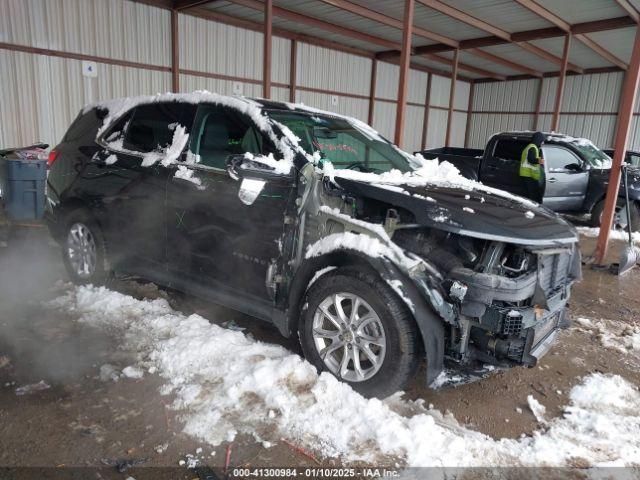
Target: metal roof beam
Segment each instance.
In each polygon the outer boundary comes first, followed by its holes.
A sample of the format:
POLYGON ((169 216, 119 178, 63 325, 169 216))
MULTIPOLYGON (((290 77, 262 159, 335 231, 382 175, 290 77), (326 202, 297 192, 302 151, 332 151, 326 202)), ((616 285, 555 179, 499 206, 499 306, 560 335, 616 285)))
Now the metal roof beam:
POLYGON ((542 77, 542 72, 536 71, 536 70, 511 61, 504 58, 479 49, 468 49, 467 52, 511 69, 517 71, 534 76, 538 77, 542 77))
MULTIPOLYGON (((361 41, 370 43, 392 49, 400 49, 401 45, 393 41, 374 36, 355 30, 344 27, 286 9, 281 7, 273 6, 273 15, 285 19, 318 28, 361 41)), ((256 0, 227 0, 232 3, 244 6, 259 11, 264 11, 265 5, 263 2, 256 0)))
POLYGON ((640 21, 640 15, 638 11, 628 0, 615 0, 618 5, 624 10, 625 10, 630 17, 637 23, 639 23, 640 21))
POLYGON ((481 30, 508 41, 510 41, 510 34, 503 30, 479 19, 463 11, 444 3, 439 0, 416 0, 421 4, 436 11, 481 30))
MULTIPOLYGON (((628 27, 637 25, 632 18, 626 16, 609 19, 592 21, 575 24, 571 26, 571 31, 574 35, 588 33, 603 31, 628 27)), ((551 38, 562 37, 567 33, 559 28, 555 26, 512 33, 511 40, 515 42, 525 42, 542 39, 551 38)), ((472 39, 460 40, 459 45, 460 50, 507 44, 509 41, 494 35, 472 39)), ((415 47, 416 54, 427 53, 438 53, 448 51, 453 51, 454 49, 447 45, 441 43, 437 44, 415 47)))
MULTIPOLYGON (((470 65, 458 62, 458 68, 462 70, 498 80, 505 80, 506 76, 502 75, 492 72, 470 65)), ((454 66, 455 63, 454 60, 434 54, 423 54, 424 57, 440 63, 445 64, 449 66, 454 66)))
POLYGON ((583 34, 579 34, 574 36, 575 38, 590 48, 606 60, 611 63, 624 70, 628 70, 628 64, 620 59, 612 53, 605 49, 595 42, 590 38, 583 34))
POLYGON ((627 66, 621 67, 620 64, 627 65, 610 52, 589 38, 579 34, 573 29, 572 25, 539 4, 533 0, 514 0, 519 4, 561 29, 567 33, 573 33, 576 39, 580 41, 594 52, 609 62, 625 70, 627 66))
MULTIPOLYGON (((374 11, 369 8, 353 3, 347 0, 320 0, 324 3, 335 7, 358 15, 385 25, 390 26, 402 30, 403 26, 402 21, 381 13, 374 11)), ((413 24, 413 34, 421 37, 447 45, 454 49, 457 48, 459 42, 443 35, 433 32, 417 26, 413 24)))
POLYGON ((192 8, 198 6, 202 6, 216 0, 173 0, 173 9, 178 11, 187 9, 192 8))
MULTIPOLYGON (((558 65, 562 65, 562 58, 552 54, 546 50, 539 47, 533 44, 526 42, 524 42, 519 44, 522 48, 533 53, 546 60, 550 62, 558 65)), ((567 66, 568 70, 581 74, 584 73, 584 69, 568 61, 567 66)))

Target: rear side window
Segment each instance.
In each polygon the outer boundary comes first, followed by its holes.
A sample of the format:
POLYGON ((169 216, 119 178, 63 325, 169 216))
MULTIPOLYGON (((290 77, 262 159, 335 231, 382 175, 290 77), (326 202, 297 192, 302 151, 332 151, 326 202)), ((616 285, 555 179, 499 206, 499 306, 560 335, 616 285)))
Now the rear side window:
POLYGON ((528 141, 509 139, 501 139, 497 141, 494 151, 494 157, 506 160, 510 160, 520 162, 522 153, 524 149, 529 143, 528 141))
POLYGON ((84 137, 88 136, 93 140, 95 137, 98 130, 102 123, 102 118, 104 117, 98 109, 93 108, 86 113, 80 112, 65 134, 62 141, 65 142, 75 141, 84 137))
POLYGON ((126 125, 123 144, 123 149, 143 153, 162 150, 171 145, 176 126, 182 125, 189 131, 195 109, 195 105, 173 102, 157 103, 135 107, 130 122, 126 125))

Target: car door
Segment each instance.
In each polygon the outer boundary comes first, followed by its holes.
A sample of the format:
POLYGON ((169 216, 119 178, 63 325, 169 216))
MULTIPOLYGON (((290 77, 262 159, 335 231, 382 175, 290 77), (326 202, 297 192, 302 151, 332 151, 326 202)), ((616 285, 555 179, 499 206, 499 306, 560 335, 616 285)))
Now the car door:
POLYGON ((287 177, 282 181, 270 181, 251 205, 244 204, 239 197, 240 182, 231 177, 227 170, 227 159, 232 155, 240 155, 248 152, 257 155, 279 154, 268 138, 263 135, 249 117, 229 107, 204 104, 198 108, 191 136, 188 152, 182 165, 177 166, 167 182, 168 221, 167 228, 169 266, 173 276, 181 281, 188 281, 197 289, 204 287, 209 291, 204 294, 221 303, 260 316, 251 306, 265 307, 271 304, 270 294, 265 284, 268 270, 280 256, 279 246, 283 232, 286 205, 293 200, 293 177, 287 177))
POLYGON ((166 150, 172 143, 176 126, 191 121, 196 107, 175 102, 168 102, 137 106, 120 119, 98 142, 101 148, 93 158, 88 174, 93 185, 91 189, 100 205, 99 219, 103 227, 111 260, 120 271, 146 275, 162 272, 166 268, 165 241, 166 218, 165 187, 168 170, 160 164, 166 150), (148 165, 151 154, 156 161, 148 165))
POLYGON ((484 159, 481 168, 480 175, 481 181, 487 185, 519 195, 526 196, 527 192, 525 185, 519 174, 520 163, 522 152, 529 142, 526 140, 514 138, 499 138, 496 142, 492 152, 488 152, 484 159))
POLYGON ((584 202, 589 178, 589 173, 581 159, 575 153, 560 145, 543 145, 542 149, 545 169, 545 188, 543 204, 553 210, 558 211, 573 211, 580 210, 584 202))

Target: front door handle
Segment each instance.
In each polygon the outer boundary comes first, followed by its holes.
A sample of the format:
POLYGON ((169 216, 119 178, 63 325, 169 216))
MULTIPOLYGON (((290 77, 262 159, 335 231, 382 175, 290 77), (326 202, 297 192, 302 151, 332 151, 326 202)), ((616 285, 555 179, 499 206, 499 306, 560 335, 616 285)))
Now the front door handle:
POLYGON ((556 183, 557 181, 557 179, 555 178, 551 178, 547 181, 550 183, 556 183))

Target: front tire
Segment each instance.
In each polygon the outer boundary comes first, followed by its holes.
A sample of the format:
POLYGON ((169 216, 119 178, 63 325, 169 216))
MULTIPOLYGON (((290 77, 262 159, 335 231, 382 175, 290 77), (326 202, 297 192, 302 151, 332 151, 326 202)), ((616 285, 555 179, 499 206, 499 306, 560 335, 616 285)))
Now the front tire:
MULTIPOLYGON (((627 230, 628 227, 626 213, 624 209, 625 205, 625 201, 621 199, 618 199, 616 205, 613 227, 615 229, 627 230)), ((603 199, 596 204, 592 210, 590 226, 595 227, 599 227, 601 223, 604 209, 605 200, 603 199)), ((631 212, 631 230, 636 231, 640 230, 640 212, 635 201, 630 201, 631 212)))
POLYGON ((350 267, 334 270, 323 275, 310 287, 301 317, 299 331, 301 345, 306 358, 320 371, 328 371, 366 397, 386 397, 404 388, 417 369, 419 357, 419 347, 415 323, 407 306, 378 275, 362 268, 350 267))
POLYGON ((101 285, 107 284, 112 277, 108 262, 105 241, 100 227, 88 212, 82 209, 71 211, 65 218, 65 225, 61 239, 62 252, 64 264, 71 281, 79 286, 88 284, 101 285))

